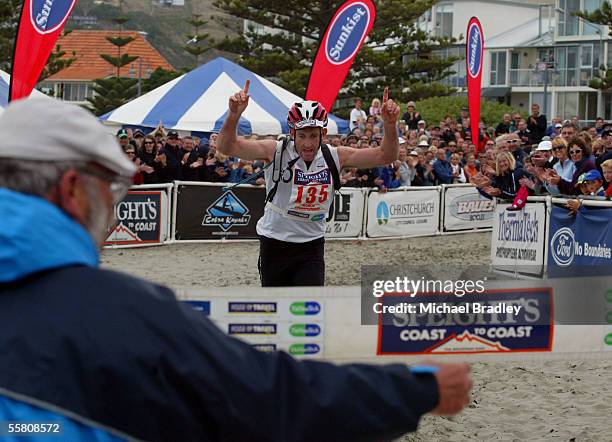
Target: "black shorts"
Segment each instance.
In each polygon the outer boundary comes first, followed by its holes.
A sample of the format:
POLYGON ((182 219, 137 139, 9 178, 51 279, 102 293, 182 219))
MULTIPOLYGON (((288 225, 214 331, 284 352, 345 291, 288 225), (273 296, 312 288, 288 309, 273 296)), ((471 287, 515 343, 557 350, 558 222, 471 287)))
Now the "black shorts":
POLYGON ((294 243, 282 241, 260 236, 260 249, 258 266, 262 287, 271 287, 312 286, 323 286, 325 278, 324 245, 325 241, 323 237, 306 243, 294 243))

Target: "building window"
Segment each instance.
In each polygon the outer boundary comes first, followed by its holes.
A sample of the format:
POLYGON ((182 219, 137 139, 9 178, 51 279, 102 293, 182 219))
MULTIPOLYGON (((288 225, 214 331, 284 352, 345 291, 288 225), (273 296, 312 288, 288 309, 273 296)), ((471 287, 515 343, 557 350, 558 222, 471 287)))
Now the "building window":
POLYGON ((578 115, 579 93, 577 92, 558 92, 557 95, 556 111, 557 109, 556 115, 564 119, 570 119, 574 116, 578 115))
POLYGON ((570 36, 579 35, 579 18, 572 14, 581 10, 580 0, 559 0, 559 15, 558 32, 559 36, 570 36))
POLYGON ((602 4, 602 0, 558 0, 558 36, 592 35, 598 34, 602 31, 602 26, 596 25, 588 22, 574 15, 577 12, 583 11, 590 12, 600 8, 602 4))
POLYGON ((506 51, 500 51, 498 52, 491 52, 491 64, 490 85, 494 86, 497 85, 506 85, 506 51))
POLYGON ((92 90, 87 83, 64 83, 60 85, 61 96, 64 101, 84 102, 88 98, 92 97, 92 90))
POLYGON ((452 4, 448 3, 442 3, 436 6, 436 13, 435 32, 436 36, 443 37, 452 37, 453 26, 453 19, 452 4))
POLYGON ((437 51, 432 51, 433 55, 443 59, 446 59, 450 57, 457 57, 459 58, 451 67, 447 70, 453 73, 440 81, 441 84, 457 88, 463 88, 467 86, 466 66, 464 58, 465 58, 465 49, 464 45, 459 47, 452 47, 437 51))

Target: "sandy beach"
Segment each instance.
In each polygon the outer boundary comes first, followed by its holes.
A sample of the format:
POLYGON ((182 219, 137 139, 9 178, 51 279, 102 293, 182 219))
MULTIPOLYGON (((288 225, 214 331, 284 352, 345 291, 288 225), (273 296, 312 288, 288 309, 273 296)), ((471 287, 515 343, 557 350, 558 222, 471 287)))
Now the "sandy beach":
MULTIPOLYGON (((425 417, 417 433, 406 436, 401 441, 454 441, 473 440, 484 441, 497 440, 520 441, 556 440, 569 441, 612 441, 612 353, 609 360, 544 361, 477 363, 472 364, 475 385, 471 404, 461 415, 454 418, 425 417)), ((179 244, 149 248, 104 250, 101 259, 102 266, 125 272, 175 288, 204 286, 215 287, 232 287, 259 284, 256 265, 258 244, 254 242, 231 244, 179 244)), ((326 285, 359 285, 361 265, 372 265, 414 263, 434 263, 448 265, 464 263, 468 260, 474 264, 489 265, 490 233, 471 233, 458 235, 382 241, 328 241, 326 245, 326 285)))

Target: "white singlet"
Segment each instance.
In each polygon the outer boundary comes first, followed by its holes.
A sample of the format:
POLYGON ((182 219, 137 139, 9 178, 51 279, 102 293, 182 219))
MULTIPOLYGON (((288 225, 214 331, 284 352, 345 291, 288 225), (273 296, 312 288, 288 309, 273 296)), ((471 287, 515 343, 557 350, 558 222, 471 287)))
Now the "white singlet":
MULTIPOLYGON (((281 170, 281 176, 276 193, 272 201, 265 206, 264 214, 257 224, 257 234, 281 241, 297 243, 302 243, 315 240, 324 236, 326 227, 326 220, 334 195, 332 171, 328 168, 320 148, 309 169, 301 157, 296 161, 290 174, 287 165, 299 156, 291 139, 288 144, 283 155, 281 170)), ((265 171, 266 195, 275 186, 272 177, 274 167, 270 167, 265 171)), ((339 172, 340 168, 338 153, 336 148, 328 145, 339 172)), ((282 141, 277 141, 277 150, 282 145, 282 141)))

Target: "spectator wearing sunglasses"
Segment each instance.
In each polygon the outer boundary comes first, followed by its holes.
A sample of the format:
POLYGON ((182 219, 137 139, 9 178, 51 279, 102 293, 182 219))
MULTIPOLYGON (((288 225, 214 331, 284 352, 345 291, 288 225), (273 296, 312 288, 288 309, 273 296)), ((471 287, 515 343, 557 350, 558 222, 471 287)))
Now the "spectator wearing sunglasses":
POLYGON ((142 148, 137 155, 142 163, 150 167, 152 171, 143 175, 143 184, 156 184, 160 183, 160 171, 162 167, 161 160, 157 156, 156 139, 152 136, 148 135, 144 137, 142 144, 142 148))
POLYGON ((524 163, 525 157, 527 156, 521 145, 522 143, 521 139, 520 139, 518 134, 514 133, 506 135, 506 142, 508 146, 508 149, 513 155, 517 164, 517 167, 522 168, 524 163))
POLYGON ((579 137, 574 137, 569 142, 569 155, 576 168, 575 172, 573 173, 571 181, 560 179, 557 184, 558 187, 561 194, 570 195, 574 195, 578 194, 578 189, 576 185, 578 178, 583 174, 595 168, 595 164, 589 158, 591 152, 584 140, 579 137))

